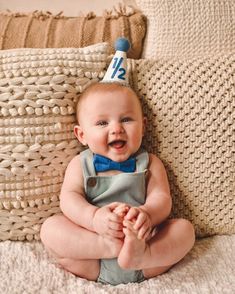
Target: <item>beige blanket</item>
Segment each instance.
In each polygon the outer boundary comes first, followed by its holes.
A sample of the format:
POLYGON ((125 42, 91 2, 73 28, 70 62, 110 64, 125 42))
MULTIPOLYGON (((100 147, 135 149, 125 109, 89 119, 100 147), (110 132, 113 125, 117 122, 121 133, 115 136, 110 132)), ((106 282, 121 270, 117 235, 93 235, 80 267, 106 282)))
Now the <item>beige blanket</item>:
POLYGON ((167 293, 198 293, 202 294, 209 293, 216 294, 235 293, 235 235, 231 236, 217 236, 198 240, 192 251, 179 263, 175 266, 166 274, 139 284, 120 285, 115 287, 86 281, 66 272, 55 265, 45 251, 40 242, 27 243, 10 241, 5 241, 0 243, 0 294, 6 294, 23 293, 36 294, 59 293, 63 294, 88 293, 94 294, 99 293, 108 293, 112 294, 119 293, 137 294, 158 293, 164 294, 167 293))

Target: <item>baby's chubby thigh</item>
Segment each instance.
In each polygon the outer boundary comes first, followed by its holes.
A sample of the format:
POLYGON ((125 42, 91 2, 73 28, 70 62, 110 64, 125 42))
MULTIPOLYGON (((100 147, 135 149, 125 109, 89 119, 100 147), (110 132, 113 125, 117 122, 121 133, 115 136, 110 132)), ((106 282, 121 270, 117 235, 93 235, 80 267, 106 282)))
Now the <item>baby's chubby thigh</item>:
POLYGON ((40 234, 41 240, 44 245, 46 249, 56 260, 59 265, 66 270, 80 277, 96 281, 99 275, 100 269, 100 264, 99 259, 88 259, 84 258, 87 257, 86 248, 88 248, 87 243, 89 239, 89 231, 82 228, 73 223, 63 215, 55 215, 50 217, 43 223, 40 234), (88 238, 86 240, 86 230, 88 234, 88 238), (83 240, 81 243, 81 238, 83 240))
POLYGON ((97 281, 98 278, 100 273, 100 261, 98 260, 94 260, 90 259, 86 260, 78 260, 66 258, 57 258, 57 261, 60 266, 66 270, 81 278, 84 278, 91 281, 97 281))
POLYGON ((105 238, 99 235, 98 234, 80 226, 69 220, 66 216, 62 215, 54 215, 46 220, 43 224, 41 230, 40 236, 42 241, 46 248, 52 252, 59 257, 65 258, 76 259, 91 259, 112 258, 116 257, 115 250, 114 251, 116 242, 110 238, 105 238), (112 249, 112 252, 109 251, 112 249))
POLYGON ((67 243, 65 238, 62 238, 62 235, 66 234, 67 236, 67 226, 69 229, 69 224, 66 219, 63 215, 53 215, 45 220, 41 227, 40 233, 40 237, 42 242, 47 250, 55 257, 65 257, 64 253, 66 244, 67 243))

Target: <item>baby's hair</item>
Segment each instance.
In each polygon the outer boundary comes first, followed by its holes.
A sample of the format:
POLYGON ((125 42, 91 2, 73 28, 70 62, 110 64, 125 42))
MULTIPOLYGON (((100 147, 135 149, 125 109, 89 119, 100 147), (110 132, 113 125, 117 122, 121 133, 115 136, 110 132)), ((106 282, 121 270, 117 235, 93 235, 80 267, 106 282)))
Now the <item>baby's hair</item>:
POLYGON ((112 89, 114 90, 120 88, 127 89, 131 91, 137 98, 140 104, 141 109, 142 111, 141 103, 139 98, 135 91, 131 88, 120 84, 121 83, 107 83, 101 82, 103 83, 97 82, 90 84, 80 95, 77 102, 76 108, 76 117, 78 124, 79 122, 79 111, 81 107, 82 101, 83 101, 88 97, 91 92, 92 94, 94 90, 95 91, 98 93, 99 91, 103 91, 105 89, 112 89))

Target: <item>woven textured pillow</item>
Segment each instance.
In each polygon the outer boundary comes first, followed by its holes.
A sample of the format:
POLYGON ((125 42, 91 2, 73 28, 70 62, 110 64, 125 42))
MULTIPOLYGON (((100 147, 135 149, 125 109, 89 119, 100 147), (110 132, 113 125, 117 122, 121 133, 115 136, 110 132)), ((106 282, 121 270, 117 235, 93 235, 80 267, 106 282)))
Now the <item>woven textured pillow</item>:
POLYGON ((208 58, 197 58, 189 60, 177 60, 169 59, 129 61, 129 66, 132 73, 133 86, 142 98, 144 110, 148 119, 148 124, 145 139, 145 143, 148 150, 158 155, 162 160, 167 170, 173 199, 173 208, 172 217, 184 217, 192 221, 195 227, 197 236, 201 237, 216 234, 235 233, 235 123, 234 119, 235 109, 235 90, 234 86, 235 56, 227 54, 215 56, 208 58))
POLYGON ((26 239, 30 240, 39 238, 40 225, 49 216, 60 211, 58 198, 65 168, 73 156, 79 152, 80 147, 73 133, 73 126, 75 122, 74 107, 78 95, 86 86, 102 77, 108 55, 107 44, 103 43, 80 49, 76 48, 52 49, 28 49, 4 50, 0 51, 0 240, 21 240, 26 239))
POLYGON ((127 38, 131 41, 132 47, 127 54, 131 58, 139 58, 142 52, 143 40, 145 36, 146 28, 146 19, 142 14, 127 6, 120 6, 112 11, 106 11, 103 16, 96 17, 94 13, 90 13, 86 16, 74 17, 67 17, 60 15, 53 15, 48 12, 43 13, 38 11, 30 14, 0 12, 0 49, 25 48, 50 48, 73 47, 78 48, 83 47, 101 42, 107 42, 111 45, 112 53, 114 53, 113 45, 116 39, 122 36, 127 38))
POLYGON ((235 49, 235 4, 234 0, 162 0, 136 0, 138 6, 146 16, 148 20, 148 29, 145 41, 143 53, 142 57, 149 58, 176 57, 174 56, 186 57, 201 56, 217 54, 221 52, 228 53, 235 49))

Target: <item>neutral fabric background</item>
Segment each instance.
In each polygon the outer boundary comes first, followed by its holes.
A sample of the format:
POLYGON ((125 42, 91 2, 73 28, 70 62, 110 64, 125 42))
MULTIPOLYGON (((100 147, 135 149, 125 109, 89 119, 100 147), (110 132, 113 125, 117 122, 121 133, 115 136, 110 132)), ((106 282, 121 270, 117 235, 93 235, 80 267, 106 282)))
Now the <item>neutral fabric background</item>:
POLYGON ((144 143, 148 151, 157 155, 163 162, 168 174, 173 202, 172 215, 176 217, 183 217, 191 221, 195 228, 197 237, 203 237, 216 234, 224 234, 235 233, 234 162, 233 147, 235 143, 234 130, 232 118, 234 109, 234 72, 235 58, 233 54, 222 54, 205 58, 199 57, 187 60, 181 59, 155 59, 128 60, 133 78, 133 87, 142 99, 143 110, 147 117, 147 125, 144 143))
POLYGON ((0 243, 0 266, 1 272, 0 293, 7 294, 69 294, 187 294, 231 294, 235 293, 235 281, 234 277, 235 273, 234 248, 235 235, 233 236, 216 236, 212 238, 205 238, 196 242, 196 245, 190 253, 166 274, 140 283, 122 284, 115 287, 110 285, 103 285, 99 283, 89 282, 63 270, 54 264, 51 260, 40 242, 30 242, 26 243, 5 241, 0 243))
POLYGON ((157 58, 161 57, 168 58, 176 57, 187 58, 192 58, 196 56, 208 56, 221 53, 234 52, 235 46, 235 0, 143 0, 136 0, 136 3, 148 20, 148 28, 143 51, 142 58, 157 58))
POLYGON ((45 11, 33 11, 29 13, 13 11, 0 11, 0 49, 27 48, 53 48, 72 47, 76 48, 85 47, 96 43, 107 42, 109 45, 109 54, 114 53, 114 44, 117 38, 121 36, 128 38, 131 43, 131 47, 127 55, 130 58, 140 58, 142 53, 143 43, 146 31, 146 18, 133 7, 120 5, 110 10, 104 10, 103 16, 96 16, 93 12, 91 13, 75 17, 65 16, 57 13, 53 13, 45 11))
POLYGON ((94 10, 97 15, 101 15, 104 9, 111 9, 115 5, 119 3, 129 4, 134 5, 136 0, 94 0, 90 1, 84 0, 70 0, 66 1, 62 0, 30 0, 32 1, 24 0, 0 0, 0 10, 4 10, 8 9, 12 11, 25 12, 30 12, 34 10, 47 10, 54 13, 58 13, 63 10, 65 16, 77 16, 80 12, 87 13, 94 10))

